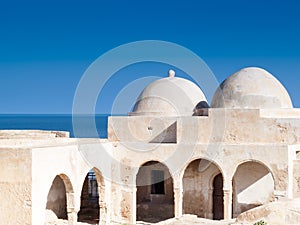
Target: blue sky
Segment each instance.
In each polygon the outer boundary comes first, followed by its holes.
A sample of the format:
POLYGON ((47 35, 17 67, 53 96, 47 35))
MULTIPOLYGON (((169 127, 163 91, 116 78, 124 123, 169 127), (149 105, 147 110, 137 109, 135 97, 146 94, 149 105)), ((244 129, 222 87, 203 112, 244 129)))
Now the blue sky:
MULTIPOLYGON (((71 113, 74 93, 81 77, 90 64, 100 56, 111 49, 129 42, 143 40, 162 40, 176 43, 193 51, 205 61, 220 82, 233 73, 246 66, 257 66, 265 68, 277 77, 286 87, 289 92, 296 107, 300 107, 300 95, 299 91, 300 77, 300 4, 298 0, 284 2, 275 0, 271 1, 246 0, 224 1, 203 1, 199 0, 185 1, 154 0, 150 1, 56 1, 32 1, 0 1, 0 113, 71 113)), ((99 99, 96 109, 97 114, 110 112, 114 95, 129 81, 143 75, 143 70, 149 70, 149 64, 143 66, 132 66, 132 70, 128 69, 123 71, 130 78, 124 79, 116 74, 114 79, 110 81, 99 99), (133 77, 132 72, 137 72, 133 77)), ((152 71, 159 76, 166 76, 166 67, 160 66, 152 71)))

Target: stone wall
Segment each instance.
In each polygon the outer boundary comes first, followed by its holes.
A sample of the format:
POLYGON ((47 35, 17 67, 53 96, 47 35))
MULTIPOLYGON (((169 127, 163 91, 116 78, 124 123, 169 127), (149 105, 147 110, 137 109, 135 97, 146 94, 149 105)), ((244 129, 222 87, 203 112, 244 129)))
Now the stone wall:
POLYGON ((1 149, 0 152, 0 218, 1 224, 14 224, 31 225, 31 208, 32 204, 31 191, 32 184, 31 167, 31 150, 27 149, 1 149))
POLYGON ((300 196, 300 159, 298 159, 293 161, 293 197, 295 198, 299 198, 300 196))
POLYGON ((141 117, 119 117, 115 116, 113 117, 109 117, 108 122, 108 141, 126 141, 135 142, 158 143, 177 143, 177 127, 176 118, 172 117, 149 117, 145 116, 141 117))

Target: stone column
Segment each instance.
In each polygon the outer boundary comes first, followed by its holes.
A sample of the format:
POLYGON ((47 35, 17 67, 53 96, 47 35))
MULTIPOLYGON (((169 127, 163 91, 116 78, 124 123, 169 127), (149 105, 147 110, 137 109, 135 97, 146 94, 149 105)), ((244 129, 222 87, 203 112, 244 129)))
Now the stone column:
POLYGON ((136 224, 136 216, 137 212, 136 195, 137 189, 134 185, 134 187, 127 186, 119 189, 119 193, 121 202, 119 203, 115 202, 112 204, 116 204, 117 207, 120 206, 119 219, 119 221, 118 222, 122 224, 136 224))
POLYGON ((77 215, 80 209, 75 207, 75 194, 73 193, 67 193, 67 209, 68 221, 68 225, 76 225, 77 223, 77 215))
POLYGON ((174 202, 175 218, 180 218, 182 215, 183 196, 183 190, 180 188, 174 188, 174 202))
POLYGON ((208 202, 209 206, 208 204, 208 208, 207 212, 208 210, 207 218, 212 220, 213 218, 213 190, 211 187, 208 191, 208 200, 209 198, 208 202))
POLYGON ((183 212, 183 188, 182 179, 180 179, 180 174, 176 174, 173 176, 173 180, 174 188, 173 186, 174 194, 174 212, 175 218, 179 218, 182 216, 183 212))
POLYGON ((77 215, 79 211, 80 210, 78 210, 74 208, 68 208, 68 213, 67 211, 68 217, 68 225, 77 225, 77 219, 78 219, 77 215))
POLYGON ((107 221, 107 206, 105 202, 101 201, 99 203, 99 210, 100 218, 99 225, 105 225, 107 221))
POLYGON ((227 220, 231 219, 232 217, 232 189, 228 189, 230 190, 223 190, 224 192, 224 219, 227 220))

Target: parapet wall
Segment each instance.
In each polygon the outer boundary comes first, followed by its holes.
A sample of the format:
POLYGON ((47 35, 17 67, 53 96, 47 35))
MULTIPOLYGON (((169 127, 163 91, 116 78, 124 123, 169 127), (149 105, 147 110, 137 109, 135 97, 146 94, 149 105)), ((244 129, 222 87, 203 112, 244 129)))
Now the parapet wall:
POLYGON ((56 131, 36 130, 0 130, 0 139, 18 139, 27 138, 40 139, 59 138, 66 138, 70 137, 69 132, 63 131, 56 131))
POLYGON ((108 121, 108 140, 114 142, 164 143, 201 143, 205 144, 212 143, 241 144, 241 143, 280 144, 296 144, 300 142, 300 111, 292 109, 282 110, 239 109, 214 109, 212 108, 208 110, 208 116, 171 117, 139 116, 110 117, 108 121))

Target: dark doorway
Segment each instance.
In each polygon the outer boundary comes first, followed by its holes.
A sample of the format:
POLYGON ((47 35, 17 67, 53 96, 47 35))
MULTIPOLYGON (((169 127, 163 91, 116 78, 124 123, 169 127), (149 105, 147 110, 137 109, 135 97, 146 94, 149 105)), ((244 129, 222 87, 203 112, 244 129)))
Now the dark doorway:
POLYGON ((222 174, 220 173, 214 178, 213 185, 214 190, 213 191, 213 219, 216 220, 220 220, 224 219, 224 209, 223 196, 224 198, 223 189, 223 181, 222 174))
POLYGON ((99 222, 99 218, 100 214, 99 209, 99 200, 98 185, 96 177, 94 170, 90 170, 92 171, 89 171, 85 178, 81 194, 81 203, 80 210, 78 213, 78 222, 83 222, 91 224, 98 224, 99 222))
POLYGON ((164 171, 160 170, 152 170, 151 177, 151 194, 165 194, 164 174, 164 171))

